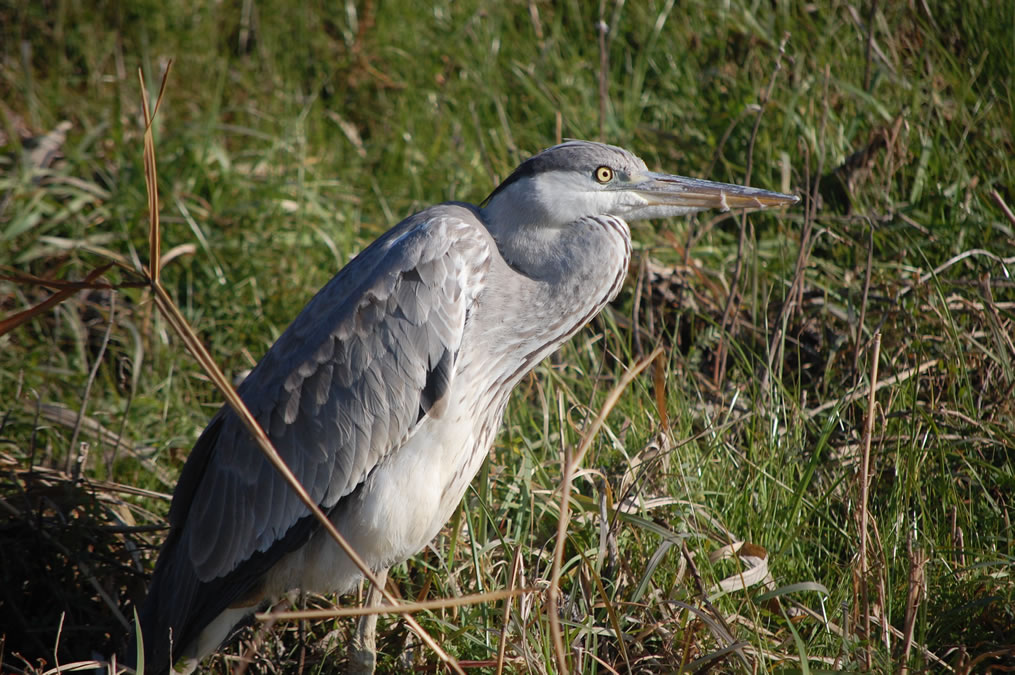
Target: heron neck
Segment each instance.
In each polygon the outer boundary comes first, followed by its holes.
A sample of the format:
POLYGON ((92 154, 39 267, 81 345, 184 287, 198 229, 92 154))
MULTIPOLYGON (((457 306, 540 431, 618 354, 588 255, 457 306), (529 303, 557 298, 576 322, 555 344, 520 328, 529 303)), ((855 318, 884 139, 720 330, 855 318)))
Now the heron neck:
POLYGON ((532 239, 521 236, 503 236, 496 241, 503 260, 495 260, 483 292, 476 301, 487 310, 470 323, 471 344, 483 347, 462 355, 463 367, 495 377, 488 396, 477 402, 477 411, 502 407, 509 393, 521 378, 586 324, 616 295, 625 279, 630 255, 630 236, 626 223, 617 217, 586 218, 540 238, 546 246, 541 251, 526 245, 532 239))
POLYGON ((505 261, 515 270, 532 280, 552 286, 554 295, 577 295, 590 297, 601 283, 609 283, 619 266, 626 266, 630 248, 630 233, 627 224, 621 219, 607 216, 582 218, 563 227, 532 225, 524 225, 502 228, 491 228, 491 232, 505 261))
POLYGON ((505 261, 510 267, 511 283, 499 284, 499 288, 510 289, 498 302, 520 304, 518 316, 529 316, 532 323, 555 335, 547 341, 551 351, 572 333, 583 325, 617 294, 626 276, 631 248, 629 228, 624 221, 614 216, 584 218, 561 228, 517 228, 497 239, 498 248, 505 261))

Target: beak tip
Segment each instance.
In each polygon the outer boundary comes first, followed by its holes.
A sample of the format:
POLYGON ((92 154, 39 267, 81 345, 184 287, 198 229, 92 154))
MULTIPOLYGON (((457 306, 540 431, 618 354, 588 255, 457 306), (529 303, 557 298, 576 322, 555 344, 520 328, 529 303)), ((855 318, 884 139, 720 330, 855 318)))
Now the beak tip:
POLYGON ((779 194, 779 201, 773 204, 765 205, 769 207, 786 207, 795 205, 801 202, 801 197, 796 194, 779 194))

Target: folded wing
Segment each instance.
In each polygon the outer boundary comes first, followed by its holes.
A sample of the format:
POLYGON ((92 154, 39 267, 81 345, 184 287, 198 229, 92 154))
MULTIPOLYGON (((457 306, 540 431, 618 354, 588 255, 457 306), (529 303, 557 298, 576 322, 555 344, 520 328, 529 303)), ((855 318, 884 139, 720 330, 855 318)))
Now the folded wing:
MULTIPOLYGON (((354 490, 389 453, 396 452, 426 415, 439 416, 454 381, 455 364, 471 303, 482 287, 493 242, 470 208, 454 205, 435 207, 403 221, 349 263, 309 303, 243 383, 238 391, 285 461, 316 502, 327 512, 354 490)), ((230 408, 222 408, 202 434, 183 469, 170 510, 170 534, 162 550, 141 618, 149 664, 168 664, 171 632, 173 653, 180 655, 201 630, 226 608, 254 592, 266 572, 287 553, 303 545, 317 526, 308 510, 268 462, 230 408)))

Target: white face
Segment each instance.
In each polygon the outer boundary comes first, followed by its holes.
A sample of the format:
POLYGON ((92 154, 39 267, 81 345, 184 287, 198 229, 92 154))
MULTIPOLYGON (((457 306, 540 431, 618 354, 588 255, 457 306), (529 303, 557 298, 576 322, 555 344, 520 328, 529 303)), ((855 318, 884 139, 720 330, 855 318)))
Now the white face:
POLYGON ((602 183, 596 180, 590 175, 568 170, 558 170, 543 173, 518 183, 528 183, 520 187, 531 195, 535 195, 535 200, 544 210, 545 223, 557 226, 563 226, 584 217, 600 215, 612 215, 621 217, 636 204, 645 201, 632 192, 609 190, 609 183, 602 183))
POLYGON ((587 174, 571 170, 555 170, 517 180, 496 195, 483 211, 487 219, 497 229, 535 225, 552 228, 563 227, 584 217, 610 215, 629 220, 670 217, 700 210, 708 207, 664 202, 648 192, 640 191, 633 186, 651 182, 656 175, 647 172, 629 176, 615 174, 605 182, 598 181, 594 172, 587 174))

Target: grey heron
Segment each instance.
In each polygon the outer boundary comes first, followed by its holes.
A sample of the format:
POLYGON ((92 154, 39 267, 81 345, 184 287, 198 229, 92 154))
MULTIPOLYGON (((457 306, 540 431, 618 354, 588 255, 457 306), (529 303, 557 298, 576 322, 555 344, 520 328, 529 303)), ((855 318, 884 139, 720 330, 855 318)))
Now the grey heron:
MULTIPOLYGON (((599 313, 622 287, 632 251, 628 221, 676 216, 705 209, 761 208, 796 203, 798 197, 763 190, 651 172, 642 160, 620 147, 570 140, 526 159, 480 206, 445 202, 404 219, 356 256, 314 296, 239 387, 239 393, 295 475, 363 559, 379 572, 419 552, 450 518, 491 447, 512 389, 525 375, 599 313)), ((263 602, 296 587, 315 592, 346 592, 361 578, 359 570, 328 536, 264 457, 232 411, 223 406, 200 435, 182 471, 169 512, 170 531, 160 553, 140 619, 149 673, 165 673, 178 659, 196 662, 216 649, 263 602)))

